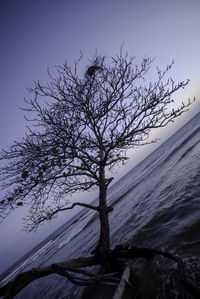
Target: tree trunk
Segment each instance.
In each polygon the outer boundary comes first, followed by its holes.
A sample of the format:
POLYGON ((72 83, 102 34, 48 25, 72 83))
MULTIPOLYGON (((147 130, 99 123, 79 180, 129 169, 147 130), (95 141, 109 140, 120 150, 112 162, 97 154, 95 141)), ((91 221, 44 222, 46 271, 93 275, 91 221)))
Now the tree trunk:
POLYGON ((109 222, 108 216, 109 212, 109 208, 107 206, 106 200, 107 198, 107 187, 105 177, 105 168, 104 166, 100 166, 99 175, 100 179, 99 192, 99 208, 100 228, 100 235, 98 247, 98 251, 102 252, 107 251, 110 249, 110 241, 109 222))
POLYGON ((100 208, 99 212, 100 220, 100 232, 99 247, 100 251, 106 251, 110 249, 110 235, 109 228, 108 209, 106 203, 106 190, 101 190, 100 188, 99 200, 99 204, 100 208))

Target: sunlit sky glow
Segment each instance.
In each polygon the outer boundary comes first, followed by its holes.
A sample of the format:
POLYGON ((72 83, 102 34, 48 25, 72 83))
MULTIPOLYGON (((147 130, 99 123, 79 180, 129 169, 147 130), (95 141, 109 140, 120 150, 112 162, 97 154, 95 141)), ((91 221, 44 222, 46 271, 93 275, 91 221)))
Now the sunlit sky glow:
MULTIPOLYGON (((176 63, 170 73, 174 80, 180 81, 188 79, 192 80, 187 88, 176 96, 177 104, 190 97, 196 96, 197 100, 189 112, 172 125, 165 129, 156 131, 152 136, 161 138, 161 142, 196 113, 200 111, 199 97, 200 93, 200 41, 199 37, 200 27, 200 0, 194 0, 103 0, 99 1, 89 0, 16 0, 0 1, 0 39, 1 48, 0 63, 1 67, 0 96, 1 107, 0 112, 0 148, 8 145, 15 139, 23 136, 25 129, 25 122, 23 118, 23 112, 18 109, 23 106, 23 98, 28 96, 27 87, 31 87, 33 80, 40 80, 45 83, 48 79, 47 66, 51 69, 56 65, 61 65, 66 59, 70 64, 79 56, 80 50, 84 53, 87 63, 97 49, 102 54, 108 56, 118 54, 120 47, 124 42, 124 49, 136 57, 138 62, 144 56, 155 57, 154 69, 152 69, 152 81, 154 77, 154 72, 156 66, 163 68, 174 59, 176 63)), ((30 249, 36 243, 43 239, 64 221, 66 216, 62 215, 60 220, 53 224, 44 226, 37 234, 28 234, 20 233, 22 226, 20 218, 22 212, 18 211, 4 223, 0 225, 0 237, 1 241, 0 256, 1 272, 30 249)), ((150 147, 131 154, 133 161, 120 173, 124 173, 154 148, 150 147)))

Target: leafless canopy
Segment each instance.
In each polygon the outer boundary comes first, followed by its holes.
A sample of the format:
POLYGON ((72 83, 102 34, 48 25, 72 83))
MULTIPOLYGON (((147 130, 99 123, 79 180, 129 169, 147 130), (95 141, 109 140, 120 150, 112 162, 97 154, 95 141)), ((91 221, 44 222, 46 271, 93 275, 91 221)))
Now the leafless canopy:
MULTIPOLYGON (((119 55, 111 58, 107 63, 106 57, 96 56, 92 64, 94 67, 92 75, 88 75, 89 65, 82 76, 79 68, 80 60, 72 68, 67 63, 57 68, 57 74, 54 78, 50 73, 50 83, 43 85, 38 81, 34 83, 34 87, 29 90, 32 95, 32 99, 26 99, 27 108, 25 108, 27 120, 30 124, 28 134, 20 141, 15 141, 8 149, 1 152, 0 159, 2 163, 0 171, 0 179, 5 190, 4 196, 0 202, 0 216, 3 220, 13 208, 24 205, 29 205, 29 214, 27 224, 29 230, 35 229, 42 221, 50 219, 60 211, 72 208, 69 204, 69 196, 75 192, 101 186, 100 166, 105 172, 105 179, 106 189, 112 178, 108 178, 108 173, 115 165, 123 162, 127 159, 126 153, 129 148, 142 145, 152 141, 148 140, 151 129, 163 127, 183 113, 191 103, 182 104, 179 108, 169 110, 169 106, 173 101, 173 94, 178 90, 186 86, 189 81, 176 83, 170 78, 165 78, 172 64, 166 67, 164 71, 157 70, 157 78, 155 82, 145 83, 144 79, 148 74, 154 60, 145 57, 138 66, 133 58, 121 52, 119 55)), ((100 207, 81 203, 73 204, 85 206, 98 211, 100 207)))

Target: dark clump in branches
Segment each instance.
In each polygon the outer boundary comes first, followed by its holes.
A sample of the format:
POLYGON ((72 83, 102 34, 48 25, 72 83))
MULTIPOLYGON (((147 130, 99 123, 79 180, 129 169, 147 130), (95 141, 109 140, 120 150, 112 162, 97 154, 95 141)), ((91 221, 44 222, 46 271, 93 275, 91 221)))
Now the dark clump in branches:
MULTIPOLYGON (((151 58, 143 58, 140 64, 136 64, 134 59, 121 51, 119 55, 113 57, 107 62, 105 58, 97 55, 92 63, 88 66, 84 76, 79 75, 78 70, 80 59, 75 64, 73 69, 67 63, 57 68, 57 76, 53 77, 50 73, 50 83, 42 84, 38 81, 34 82, 34 87, 29 90, 33 98, 24 100, 28 107, 24 108, 29 125, 27 134, 21 141, 16 141, 7 149, 2 150, 0 157, 2 164, 0 171, 0 180, 5 191, 0 203, 0 219, 2 220, 14 209, 21 206, 29 206, 29 213, 25 221, 25 228, 29 231, 37 229, 40 224, 57 216, 59 212, 65 211, 78 205, 92 209, 98 213, 100 222, 99 242, 94 256, 106 256, 110 249, 109 214, 114 207, 107 205, 107 189, 113 178, 109 176, 109 172, 117 165, 123 164, 127 159, 126 153, 128 149, 144 145, 156 141, 148 139, 152 129, 164 127, 187 110, 192 102, 183 103, 178 107, 170 107, 174 101, 173 94, 188 85, 188 81, 176 83, 170 78, 166 77, 173 64, 167 66, 163 71, 157 69, 157 78, 155 82, 145 83, 145 79, 148 74, 153 62, 151 58), (81 202, 75 202, 70 206, 68 197, 79 191, 88 191, 98 187, 99 193, 99 200, 97 206, 81 202)), ((106 259, 102 259, 101 264, 106 269, 106 259)), ((56 271, 62 272, 58 266, 56 271)))
POLYGON ((94 73, 98 70, 102 70, 102 68, 98 66, 92 65, 94 66, 90 66, 87 70, 86 74, 91 77, 94 75, 96 74, 94 73))

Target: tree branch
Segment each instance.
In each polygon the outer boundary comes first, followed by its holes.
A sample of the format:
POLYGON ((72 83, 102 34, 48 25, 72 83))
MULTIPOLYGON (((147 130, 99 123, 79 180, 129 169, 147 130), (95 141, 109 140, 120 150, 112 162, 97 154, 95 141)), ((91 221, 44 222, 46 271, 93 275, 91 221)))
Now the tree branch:
MULTIPOLYGON (((81 269, 79 268, 97 265, 102 265, 106 261, 109 263, 112 269, 119 265, 118 261, 122 262, 123 260, 132 260, 139 257, 150 259, 156 255, 160 255, 177 263, 180 277, 185 286, 189 292, 198 298, 200 297, 200 289, 194 285, 192 281, 187 278, 183 261, 179 257, 175 256, 168 252, 161 251, 156 249, 140 247, 130 247, 122 244, 115 247, 115 249, 108 252, 104 252, 104 255, 97 255, 84 258, 74 259, 54 264, 41 268, 39 267, 20 274, 10 282, 0 288, 0 296, 5 296, 4 299, 11 299, 31 282, 39 278, 54 274, 58 274, 67 278, 75 284, 83 286, 90 285, 95 282, 99 282, 105 284, 115 284, 120 280, 116 276, 117 272, 112 273, 98 274, 96 275, 86 270, 81 269), (69 272, 77 273, 83 276, 75 276, 74 274, 70 274, 69 272)), ((115 294, 116 298, 121 298, 122 295, 125 289, 125 284, 128 280, 130 275, 130 266, 128 265, 124 270, 118 289, 115 294)))
MULTIPOLYGON (((99 264, 99 262, 96 256, 92 256, 88 257, 70 260, 59 263, 53 264, 45 267, 39 268, 41 267, 35 268, 34 268, 26 272, 20 274, 13 280, 8 283, 4 286, 0 288, 0 296, 6 296, 3 298, 7 299, 11 299, 12 298, 30 283, 35 280, 42 277, 57 273, 56 266, 65 268, 65 270, 69 269, 71 272, 73 268, 74 268, 91 266, 99 264)), ((77 271, 78 273, 78 268, 77 271)), ((82 272, 81 270, 80 273, 82 272)))
POLYGON ((67 210, 72 209, 76 206, 80 206, 91 209, 98 211, 99 211, 99 206, 94 206, 90 204, 78 202, 73 203, 70 207, 62 208, 59 209, 59 208, 51 214, 53 215, 52 216, 57 213, 61 211, 63 211, 67 210))
POLYGON ((42 208, 40 208, 40 213, 33 213, 33 211, 30 211, 32 215, 32 217, 30 217, 24 218, 24 229, 29 232, 35 230, 37 230, 38 226, 45 221, 48 221, 56 217, 57 213, 68 210, 72 209, 76 206, 80 206, 100 212, 99 211, 99 206, 95 206, 90 204, 78 202, 76 202, 71 205, 72 206, 66 207, 65 208, 66 204, 61 205, 54 208, 50 206, 46 206, 42 208))
POLYGON ((92 284, 96 282, 99 282, 109 284, 115 284, 120 280, 114 276, 119 273, 115 272, 116 273, 110 273, 99 275, 95 275, 87 271, 81 269, 61 267, 62 266, 55 264, 57 265, 53 265, 56 271, 56 273, 61 275, 65 277, 71 282, 79 286, 87 286, 92 284), (70 271, 88 276, 90 277, 88 278, 75 276, 71 274, 69 274, 70 271))
POLYGON ((154 257, 155 255, 159 255, 169 259, 173 261, 178 265, 179 275, 184 285, 190 293, 197 297, 194 298, 199 298, 200 296, 200 288, 194 285, 194 283, 186 277, 186 272, 183 261, 182 261, 180 257, 175 256, 168 252, 162 251, 156 249, 143 247, 134 247, 136 246, 131 247, 120 245, 121 246, 116 246, 114 251, 116 256, 116 258, 125 258, 134 259, 140 257, 150 259, 154 257))

